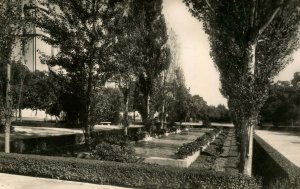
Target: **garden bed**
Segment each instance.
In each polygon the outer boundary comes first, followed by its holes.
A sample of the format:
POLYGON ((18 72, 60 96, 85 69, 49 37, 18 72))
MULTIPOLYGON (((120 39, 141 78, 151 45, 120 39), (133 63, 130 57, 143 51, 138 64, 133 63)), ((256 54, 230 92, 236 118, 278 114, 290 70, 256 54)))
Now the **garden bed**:
POLYGON ((236 143, 234 129, 224 129, 224 130, 209 147, 205 150, 201 154, 190 167, 193 168, 201 169, 205 168, 206 169, 224 172, 231 174, 238 174, 238 164, 239 160, 236 143))

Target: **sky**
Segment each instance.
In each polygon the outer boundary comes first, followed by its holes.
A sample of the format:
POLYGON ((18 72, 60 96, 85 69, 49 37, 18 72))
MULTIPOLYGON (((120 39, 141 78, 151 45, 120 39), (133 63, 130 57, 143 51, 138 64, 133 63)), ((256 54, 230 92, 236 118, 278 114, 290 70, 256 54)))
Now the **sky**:
MULTIPOLYGON (((163 0, 163 13, 165 17, 168 29, 172 28, 176 34, 178 42, 180 46, 180 56, 179 63, 184 71, 187 87, 189 87, 192 95, 196 95, 197 94, 204 98, 208 105, 212 105, 216 106, 219 104, 223 104, 227 106, 227 100, 221 95, 220 90, 219 74, 209 54, 210 52, 208 37, 202 29, 202 24, 188 12, 186 5, 180 0, 163 0)), ((300 71, 300 50, 299 50, 293 54, 294 61, 285 68, 275 79, 275 81, 280 80, 291 80, 295 71, 300 71)))

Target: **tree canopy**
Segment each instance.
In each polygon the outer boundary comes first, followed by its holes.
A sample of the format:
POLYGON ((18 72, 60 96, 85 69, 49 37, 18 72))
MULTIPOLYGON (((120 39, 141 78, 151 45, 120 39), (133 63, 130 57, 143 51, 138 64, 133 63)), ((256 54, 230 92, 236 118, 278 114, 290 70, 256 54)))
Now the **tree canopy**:
POLYGON ((300 86, 296 84, 298 79, 298 73, 300 72, 295 72, 294 77, 291 82, 287 81, 279 81, 275 83, 270 86, 269 96, 264 105, 260 113, 261 119, 261 123, 271 123, 276 126, 292 126, 300 124, 300 86))
POLYGON ((124 13, 124 9, 122 1, 111 0, 107 1, 96 0, 90 1, 83 1, 79 0, 69 1, 49 0, 46 4, 48 12, 40 12, 37 22, 37 26, 41 28, 48 36, 42 36, 43 40, 49 44, 59 48, 59 53, 55 56, 44 56, 42 61, 50 66, 57 66, 64 70, 66 76, 70 78, 73 88, 72 92, 78 99, 77 103, 79 108, 79 123, 84 130, 87 144, 89 143, 90 133, 93 126, 91 116, 91 98, 94 90, 97 85, 103 85, 111 74, 111 46, 113 42, 114 38, 110 36, 108 29, 109 24, 113 23, 116 16, 124 13))

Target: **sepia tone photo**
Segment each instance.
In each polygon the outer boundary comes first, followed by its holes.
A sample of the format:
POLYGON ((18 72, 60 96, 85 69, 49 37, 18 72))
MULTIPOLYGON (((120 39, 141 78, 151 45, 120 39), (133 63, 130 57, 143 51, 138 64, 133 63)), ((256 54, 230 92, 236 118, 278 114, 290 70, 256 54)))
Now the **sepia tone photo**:
POLYGON ((296 189, 300 188, 300 0, 70 0, 0 0, 0 189, 124 189, 129 188, 182 189, 296 189))

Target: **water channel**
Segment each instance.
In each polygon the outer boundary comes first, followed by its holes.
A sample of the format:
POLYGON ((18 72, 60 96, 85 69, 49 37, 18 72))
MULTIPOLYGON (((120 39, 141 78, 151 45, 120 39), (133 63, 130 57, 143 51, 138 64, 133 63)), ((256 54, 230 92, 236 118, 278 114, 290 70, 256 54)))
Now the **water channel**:
POLYGON ((134 147, 135 147, 135 152, 137 156, 146 158, 151 157, 152 157, 175 158, 174 154, 179 147, 184 143, 190 142, 195 140, 197 138, 205 134, 205 132, 209 131, 211 129, 197 128, 192 128, 187 131, 183 131, 179 134, 172 134, 168 136, 162 136, 164 137, 158 139, 154 139, 150 141, 144 141, 136 143, 134 147))

